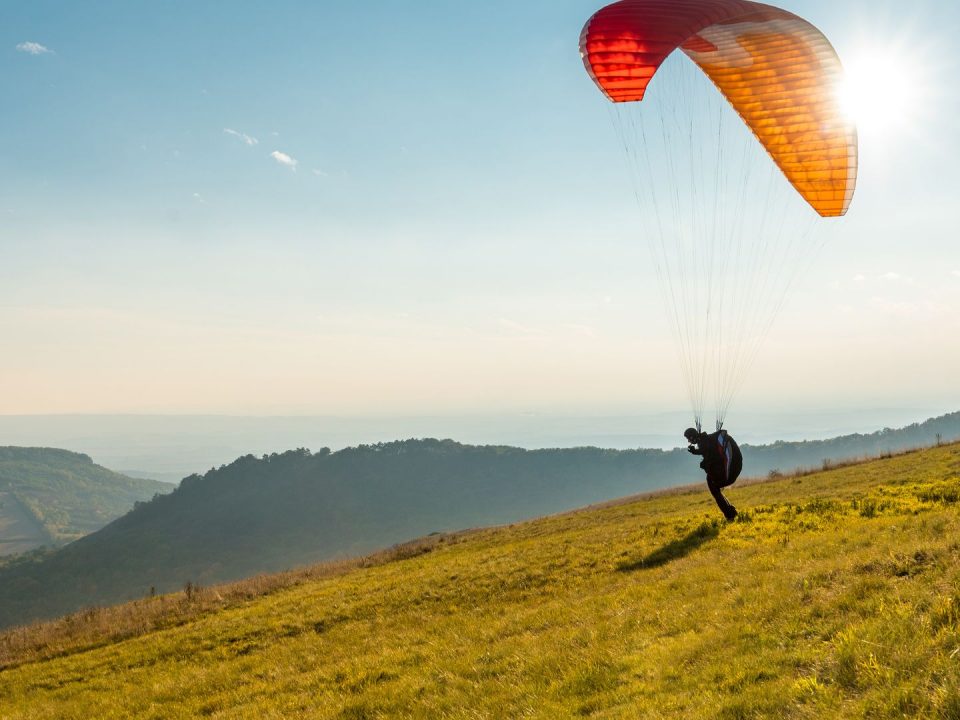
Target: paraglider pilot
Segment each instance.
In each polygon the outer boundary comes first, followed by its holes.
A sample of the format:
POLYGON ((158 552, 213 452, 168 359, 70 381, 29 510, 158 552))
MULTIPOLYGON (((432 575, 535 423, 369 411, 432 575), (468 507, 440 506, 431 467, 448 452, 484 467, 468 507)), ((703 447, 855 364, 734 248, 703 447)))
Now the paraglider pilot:
POLYGON ((737 516, 737 509, 723 496, 722 489, 731 485, 736 481, 742 470, 742 455, 736 441, 724 430, 720 430, 715 433, 709 434, 690 427, 683 434, 689 444, 688 450, 691 454, 703 456, 700 466, 705 472, 708 486, 718 506, 728 521, 734 520, 737 516))

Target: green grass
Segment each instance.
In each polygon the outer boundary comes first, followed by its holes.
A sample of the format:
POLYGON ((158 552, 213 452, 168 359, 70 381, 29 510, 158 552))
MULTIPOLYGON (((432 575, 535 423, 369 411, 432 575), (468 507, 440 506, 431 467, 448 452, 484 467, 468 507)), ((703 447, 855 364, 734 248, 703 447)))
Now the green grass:
POLYGON ((707 491, 664 496, 453 537, 440 537, 403 560, 361 563, 278 582, 256 598, 232 588, 143 601, 137 608, 111 611, 119 618, 155 605, 164 609, 152 620, 129 624, 122 640, 104 644, 67 626, 84 624, 83 618, 5 636, 7 668, 0 672, 0 717, 7 718, 512 718, 960 718, 960 447, 951 446, 729 491, 742 516, 736 524, 723 525, 707 491))

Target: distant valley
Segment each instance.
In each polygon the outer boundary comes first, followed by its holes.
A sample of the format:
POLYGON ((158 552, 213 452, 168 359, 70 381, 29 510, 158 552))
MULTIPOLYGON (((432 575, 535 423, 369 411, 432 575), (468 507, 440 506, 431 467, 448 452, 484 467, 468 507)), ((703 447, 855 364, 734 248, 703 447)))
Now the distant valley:
MULTIPOLYGON (((0 445, 61 448, 89 455, 100 465, 129 476, 179 483, 183 477, 220 466, 248 453, 260 457, 298 447, 341 449, 403 438, 453 438, 466 445, 508 445, 530 450, 572 447, 598 447, 621 450, 644 448, 670 450, 682 443, 681 431, 690 423, 689 412, 657 412, 626 414, 586 415, 521 412, 509 414, 458 416, 279 416, 273 417, 198 415, 94 415, 20 416, 0 415, 0 445)), ((776 411, 739 411, 731 421, 731 428, 741 444, 764 445, 779 441, 793 442, 826 440, 858 432, 871 433, 886 427, 901 428, 955 409, 950 408, 844 408, 827 410, 788 408, 776 411)))
POLYGON ((132 509, 135 503, 148 500, 159 494, 170 492, 174 486, 152 480, 131 478, 97 465, 86 455, 57 449, 0 447, 0 557, 28 551, 38 547, 62 545, 95 531, 132 509))

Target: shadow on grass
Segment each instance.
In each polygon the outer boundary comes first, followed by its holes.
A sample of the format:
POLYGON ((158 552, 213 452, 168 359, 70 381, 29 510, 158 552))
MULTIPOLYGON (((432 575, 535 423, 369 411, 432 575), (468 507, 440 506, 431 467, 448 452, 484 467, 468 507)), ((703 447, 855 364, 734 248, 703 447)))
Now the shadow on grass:
POLYGON ((655 550, 641 559, 621 562, 617 566, 617 570, 621 572, 631 572, 639 570, 656 568, 686 556, 719 535, 720 524, 715 522, 705 522, 681 539, 675 540, 655 550))

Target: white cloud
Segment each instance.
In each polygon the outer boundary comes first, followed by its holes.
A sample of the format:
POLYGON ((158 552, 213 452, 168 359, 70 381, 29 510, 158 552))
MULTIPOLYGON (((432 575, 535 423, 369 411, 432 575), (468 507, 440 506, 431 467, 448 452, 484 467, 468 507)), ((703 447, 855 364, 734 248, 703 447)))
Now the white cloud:
POLYGON ((510 319, 504 318, 500 318, 498 321, 498 325, 502 330, 512 334, 525 335, 542 335, 541 331, 510 319))
POLYGON ((576 335, 584 337, 592 338, 596 336, 596 330, 592 326, 580 324, 567 324, 563 326, 576 335))
POLYGON ((314 168, 312 172, 315 176, 322 177, 328 177, 328 173, 320 169, 319 169, 314 168))
POLYGON ((877 279, 881 281, 902 284, 908 286, 916 287, 917 284, 915 279, 910 276, 905 276, 899 273, 891 271, 877 277, 877 279))
POLYGON ((15 47, 18 51, 33 55, 51 54, 53 51, 39 43, 27 41, 19 44, 15 47))
POLYGON ((921 299, 913 301, 894 301, 879 297, 871 297, 871 304, 875 312, 903 318, 920 317, 924 318, 953 317, 954 313, 952 308, 930 299, 921 299))
POLYGON ((295 171, 298 165, 298 161, 289 155, 280 151, 273 151, 270 155, 276 162, 295 171))
POLYGON ((198 203, 202 204, 206 204, 205 200, 201 194, 197 192, 193 193, 193 197, 198 203))
POLYGON ((239 131, 229 128, 224 128, 223 132, 239 139, 249 146, 253 146, 257 145, 259 141, 255 138, 239 131))

